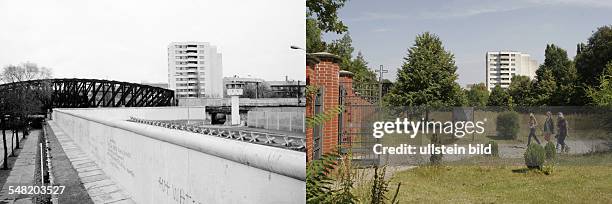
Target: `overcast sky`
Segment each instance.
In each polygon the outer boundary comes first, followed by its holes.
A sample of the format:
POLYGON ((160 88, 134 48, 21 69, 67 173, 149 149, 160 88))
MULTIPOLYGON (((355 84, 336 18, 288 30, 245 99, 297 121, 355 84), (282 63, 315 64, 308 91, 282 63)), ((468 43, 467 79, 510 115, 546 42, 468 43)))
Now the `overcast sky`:
POLYGON ((167 46, 170 42, 185 41, 204 41, 217 46, 223 56, 223 76, 232 76, 236 74, 245 77, 249 75, 270 80, 283 80, 286 74, 291 79, 305 80, 305 51, 289 49, 292 44, 305 48, 305 0, 238 1, 221 0, 185 0, 163 1, 139 0, 120 1, 48 0, 33 1, 29 0, 0 0, 0 66, 30 61, 52 69, 55 78, 92 78, 136 82, 167 82, 167 46))
MULTIPOLYGON (((395 80, 397 68, 401 66, 408 48, 414 44, 415 36, 426 31, 432 32, 438 35, 444 43, 445 48, 453 53, 458 67, 459 83, 463 85, 473 83, 485 82, 485 52, 497 50, 511 50, 520 51, 531 55, 541 64, 544 59, 544 50, 547 43, 554 43, 567 50, 570 57, 576 56, 576 43, 585 42, 598 27, 612 24, 612 1, 608 0, 524 0, 502 1, 480 0, 434 0, 430 1, 412 0, 392 0, 384 1, 350 0, 339 12, 342 19, 348 26, 356 51, 362 51, 371 68, 377 68, 381 64, 390 69, 385 78, 395 80)), ((327 34, 325 39, 329 41, 339 36, 327 34)))

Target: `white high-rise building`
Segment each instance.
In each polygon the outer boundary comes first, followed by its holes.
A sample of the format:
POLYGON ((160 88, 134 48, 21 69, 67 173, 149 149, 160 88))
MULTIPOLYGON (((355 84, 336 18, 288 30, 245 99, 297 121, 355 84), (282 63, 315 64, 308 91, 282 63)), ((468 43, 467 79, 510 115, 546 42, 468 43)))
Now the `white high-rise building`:
POLYGON ((219 98, 223 97, 222 63, 222 54, 217 52, 217 48, 209 43, 205 42, 173 42, 168 47, 168 85, 169 89, 174 90, 177 98, 219 98))
POLYGON ((498 83, 503 88, 508 88, 511 82, 512 77, 516 75, 528 76, 530 79, 534 79, 537 73, 535 73, 539 66, 536 60, 532 59, 529 54, 513 51, 489 51, 486 55, 486 85, 490 92, 498 83))

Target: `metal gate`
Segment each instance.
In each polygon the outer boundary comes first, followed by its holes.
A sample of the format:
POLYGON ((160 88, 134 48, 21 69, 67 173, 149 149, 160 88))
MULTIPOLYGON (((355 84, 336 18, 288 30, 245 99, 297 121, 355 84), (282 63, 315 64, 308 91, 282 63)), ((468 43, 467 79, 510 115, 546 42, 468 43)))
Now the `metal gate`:
POLYGON ((373 146, 381 141, 372 136, 372 125, 374 121, 378 120, 381 108, 380 103, 380 97, 384 95, 390 86, 389 83, 381 89, 380 83, 362 83, 358 84, 350 82, 340 83, 339 90, 339 104, 344 107, 344 111, 339 114, 338 119, 338 123, 339 131, 338 140, 340 144, 340 152, 346 154, 351 154, 353 159, 353 163, 362 166, 370 166, 380 164, 380 157, 372 151, 373 146))

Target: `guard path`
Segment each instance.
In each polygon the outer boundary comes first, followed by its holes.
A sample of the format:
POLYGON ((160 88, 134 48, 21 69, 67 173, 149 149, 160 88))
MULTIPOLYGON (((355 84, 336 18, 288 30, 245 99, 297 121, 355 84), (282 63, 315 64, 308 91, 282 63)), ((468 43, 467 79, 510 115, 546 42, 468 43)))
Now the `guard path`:
POLYGON ((0 203, 32 203, 32 195, 22 194, 9 194, 9 188, 11 185, 14 189, 19 186, 33 186, 34 182, 35 166, 37 161, 38 137, 40 133, 40 130, 33 130, 26 140, 21 140, 20 143, 24 149, 19 150, 19 154, 11 170, 6 182, 0 191, 0 203))
MULTIPOLYGON (((81 184, 86 190, 93 203, 99 204, 106 203, 115 203, 119 204, 128 203, 135 203, 128 194, 123 191, 121 187, 115 184, 94 161, 89 158, 86 153, 82 151, 70 137, 64 133, 55 122, 51 120, 48 123, 52 131, 49 135, 49 137, 55 137, 59 143, 69 161, 69 162, 76 171, 81 184)), ((55 167, 54 163, 56 156, 52 154, 53 158, 52 163, 55 167)), ((54 166, 54 171, 58 171, 57 170, 54 166)), ((58 173, 54 172, 54 176, 58 173)), ((62 199, 60 196, 60 204, 62 199)), ((54 138, 50 138, 52 141, 54 138)), ((67 185, 66 188, 70 188, 67 185)))

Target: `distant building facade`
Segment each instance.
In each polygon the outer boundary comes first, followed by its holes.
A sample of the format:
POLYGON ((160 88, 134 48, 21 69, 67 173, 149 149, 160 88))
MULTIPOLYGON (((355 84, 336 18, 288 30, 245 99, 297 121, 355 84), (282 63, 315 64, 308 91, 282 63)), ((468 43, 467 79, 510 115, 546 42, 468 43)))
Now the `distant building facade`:
POLYGON ((539 65, 529 54, 513 51, 490 51, 486 53, 486 86, 490 92, 496 85, 500 85, 503 88, 508 88, 510 85, 512 77, 516 75, 527 76, 531 79, 534 79, 539 65))
POLYGON ((305 81, 295 80, 286 80, 282 81, 269 81, 268 83, 270 86, 270 90, 272 93, 272 97, 275 98, 289 98, 304 97, 303 93, 304 94, 306 86, 305 81))
POLYGON ((218 52, 216 47, 206 42, 173 42, 168 47, 168 89, 175 90, 176 98, 219 98, 223 97, 222 60, 222 55, 218 52))

